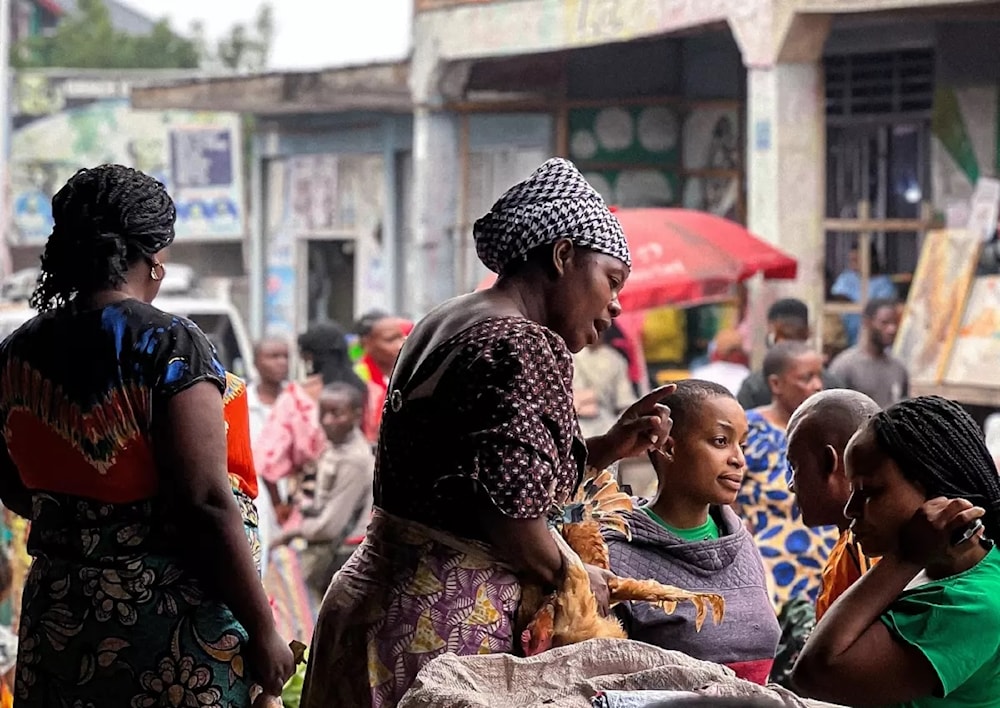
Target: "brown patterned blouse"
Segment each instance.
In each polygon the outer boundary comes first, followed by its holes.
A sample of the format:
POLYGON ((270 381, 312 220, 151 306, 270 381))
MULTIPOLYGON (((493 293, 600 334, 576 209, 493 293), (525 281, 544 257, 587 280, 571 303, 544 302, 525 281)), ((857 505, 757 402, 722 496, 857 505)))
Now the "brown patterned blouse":
POLYGON ((409 381, 395 383, 386 400, 376 463, 375 504, 389 513, 470 538, 483 537, 476 519, 476 498, 490 500, 503 514, 516 519, 532 519, 548 515, 554 506, 564 504, 580 481, 586 460, 586 445, 579 432, 572 396, 573 360, 562 338, 546 328, 523 318, 503 317, 481 320, 443 343, 420 364, 409 381), (420 385, 439 375, 432 388, 420 385))

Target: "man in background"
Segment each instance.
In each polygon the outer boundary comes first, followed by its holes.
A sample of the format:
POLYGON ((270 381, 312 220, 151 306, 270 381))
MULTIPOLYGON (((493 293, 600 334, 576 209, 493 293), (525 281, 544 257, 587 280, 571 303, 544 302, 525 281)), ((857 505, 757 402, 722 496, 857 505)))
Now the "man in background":
MULTIPOLYGON (((769 309, 767 315, 767 348, 783 341, 809 342, 810 333, 808 306, 802 301, 794 298, 787 298, 776 301, 769 309)), ((744 381, 737 395, 738 400, 745 410, 750 410, 771 404, 771 393, 769 385, 761 371, 757 371, 750 374, 744 381)), ((841 380, 825 368, 822 373, 823 390, 843 387, 841 380)))
POLYGON ((898 304, 896 300, 875 298, 867 303, 863 313, 861 338, 858 344, 839 354, 830 366, 831 372, 844 381, 844 387, 865 393, 883 408, 887 408, 909 396, 908 373, 904 364, 890 352, 898 331, 900 319, 898 304))
POLYGON ((363 316, 356 325, 356 332, 360 339, 363 353, 355 368, 356 373, 366 383, 369 392, 362 429, 369 442, 373 445, 377 443, 383 407, 388 391, 389 380, 397 357, 413 325, 407 320, 379 311, 373 311, 363 316))

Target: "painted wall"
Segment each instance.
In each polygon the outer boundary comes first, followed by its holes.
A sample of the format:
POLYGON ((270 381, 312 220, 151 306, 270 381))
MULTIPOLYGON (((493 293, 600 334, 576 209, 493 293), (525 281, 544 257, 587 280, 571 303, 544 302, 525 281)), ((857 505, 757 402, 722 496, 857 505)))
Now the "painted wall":
POLYGON ((10 145, 10 199, 13 214, 8 236, 13 246, 41 246, 52 230, 51 197, 78 169, 105 163, 120 163, 135 167, 163 181, 177 205, 178 217, 176 227, 178 241, 242 240, 245 234, 245 219, 240 122, 236 114, 180 111, 141 111, 131 109, 127 100, 130 80, 115 73, 95 72, 61 76, 48 72, 18 72, 14 79, 13 129, 10 145))
POLYGON ((979 177, 995 177, 1000 175, 1000 63, 995 58, 995 40, 1000 34, 1000 22, 981 22, 973 24, 943 24, 938 26, 936 91, 934 104, 932 154, 932 171, 935 209, 960 221, 965 206, 979 177))
POLYGON ((265 121, 261 130, 271 136, 264 152, 264 182, 266 271, 264 307, 265 331, 291 336, 307 328, 321 302, 330 303, 341 324, 350 325, 355 317, 373 308, 391 309, 393 280, 390 270, 404 231, 400 224, 397 166, 400 155, 410 151, 412 128, 411 117, 366 113, 331 116, 290 117, 265 121), (333 256, 343 256, 339 262, 353 261, 353 273, 329 272, 333 256), (349 277, 353 284, 340 282, 349 277))

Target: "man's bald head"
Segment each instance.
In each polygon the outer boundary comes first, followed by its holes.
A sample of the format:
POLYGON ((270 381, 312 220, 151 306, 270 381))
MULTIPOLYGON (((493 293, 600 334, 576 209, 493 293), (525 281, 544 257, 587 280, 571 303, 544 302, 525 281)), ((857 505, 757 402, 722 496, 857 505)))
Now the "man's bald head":
POLYGON ((787 426, 787 435, 790 440, 793 435, 809 435, 815 444, 832 446, 841 452, 855 432, 875 414, 881 410, 877 403, 867 395, 857 391, 846 389, 831 389, 816 394, 807 399, 792 415, 787 426))
POLYGON ((850 439, 880 408, 870 397, 855 391, 843 389, 832 389, 815 394, 804 402, 794 413, 787 426, 788 460, 792 475, 793 487, 805 523, 810 526, 839 525, 842 529, 848 526, 843 510, 850 496, 850 488, 844 466, 844 451, 850 439))

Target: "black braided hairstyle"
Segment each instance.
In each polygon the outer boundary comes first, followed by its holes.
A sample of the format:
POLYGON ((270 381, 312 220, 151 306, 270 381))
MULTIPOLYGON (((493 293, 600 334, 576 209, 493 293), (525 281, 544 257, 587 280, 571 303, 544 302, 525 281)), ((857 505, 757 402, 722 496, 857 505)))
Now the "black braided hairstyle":
POLYGON ((367 386, 354 370, 349 354, 344 330, 335 322, 322 322, 312 326, 297 339, 300 352, 312 359, 314 373, 320 374, 325 385, 341 382, 347 383, 362 393, 367 393, 367 386))
POLYGON ((905 477, 922 485, 930 498, 941 496, 964 499, 987 510, 983 519, 987 536, 995 540, 1000 539, 1000 477, 992 457, 986 446, 983 433, 972 417, 955 402, 937 396, 924 396, 905 401, 875 415, 870 424, 879 448, 898 464, 905 477))
POLYGON ((163 184, 141 172, 121 165, 111 164, 80 170, 57 192, 52 201, 54 225, 41 258, 41 270, 37 286, 30 299, 30 306, 41 312, 64 306, 78 295, 123 285, 128 268, 143 259, 149 259, 173 242, 176 209, 163 184))

